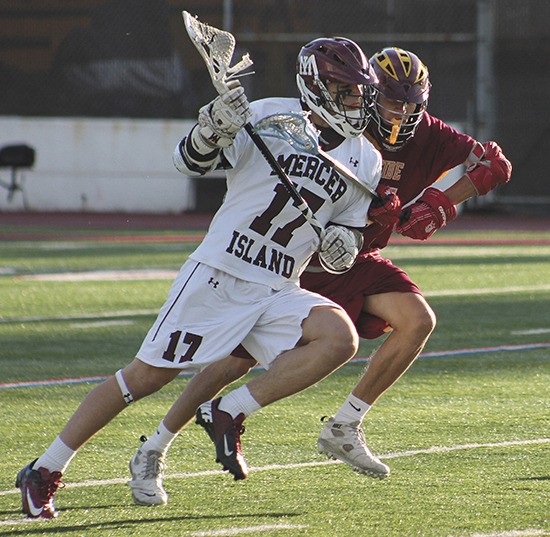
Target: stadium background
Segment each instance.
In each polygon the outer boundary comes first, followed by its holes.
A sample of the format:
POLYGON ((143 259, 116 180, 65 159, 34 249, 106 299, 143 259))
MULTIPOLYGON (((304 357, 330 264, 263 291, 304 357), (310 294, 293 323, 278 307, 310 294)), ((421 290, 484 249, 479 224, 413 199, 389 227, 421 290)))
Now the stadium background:
MULTIPOLYGON (((24 118, 29 132, 48 132, 48 121, 63 118, 126 118, 145 129, 151 124, 141 120, 167 121, 196 118, 197 109, 215 95, 201 59, 185 34, 180 12, 184 9, 215 26, 231 29, 237 39, 239 54, 249 52, 255 64, 255 75, 243 80, 250 100, 273 95, 295 96, 294 67, 297 52, 303 43, 323 35, 344 35, 357 41, 368 55, 385 46, 394 45, 415 51, 429 67, 432 85, 429 112, 458 126, 482 140, 497 139, 514 166, 513 181, 470 209, 488 206, 547 214, 550 203, 550 183, 547 178, 546 155, 550 154, 550 133, 547 91, 550 86, 550 3, 545 0, 339 0, 146 0, 0 0, 0 118, 24 118)), ((221 195, 219 184, 210 181, 202 195, 209 199, 221 195)), ((0 146, 27 140, 14 139, 6 126, 0 136, 0 146)), ((36 196, 31 203, 31 210, 51 209, 36 196)), ((200 192, 195 192, 194 209, 201 205, 200 192)), ((172 149, 172 142, 164 147, 167 163, 172 149)), ((71 158, 69 146, 57 159, 71 158)), ((26 178, 27 188, 32 188, 33 171, 26 178)), ((102 154, 91 155, 91 161, 101 162, 102 154)), ((0 209, 14 209, 2 199, 0 209)), ((86 209, 85 195, 80 208, 86 209)), ((38 162, 45 156, 37 153, 38 162)))

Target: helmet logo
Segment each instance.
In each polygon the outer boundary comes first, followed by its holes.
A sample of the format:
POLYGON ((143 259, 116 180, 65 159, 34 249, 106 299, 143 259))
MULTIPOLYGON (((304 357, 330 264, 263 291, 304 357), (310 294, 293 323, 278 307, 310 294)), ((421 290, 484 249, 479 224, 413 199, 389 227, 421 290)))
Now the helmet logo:
POLYGON ((299 74, 305 76, 318 75, 318 71, 316 61, 313 55, 307 56, 299 56, 299 74))
POLYGON ((383 71, 384 71, 394 79, 399 80, 397 73, 396 73, 389 57, 385 53, 378 55, 375 59, 376 61, 383 71))
POLYGON ((406 77, 409 77, 411 73, 412 66, 412 62, 409 54, 405 51, 403 51, 399 49, 394 49, 396 50, 404 72, 406 77))

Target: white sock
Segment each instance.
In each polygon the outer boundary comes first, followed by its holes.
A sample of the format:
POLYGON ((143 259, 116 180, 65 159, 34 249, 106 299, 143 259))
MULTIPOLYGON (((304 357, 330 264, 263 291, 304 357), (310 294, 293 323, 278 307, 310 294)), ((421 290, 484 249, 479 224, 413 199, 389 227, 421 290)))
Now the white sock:
POLYGON ((366 414, 371 407, 369 404, 363 401, 352 394, 351 393, 335 415, 334 418, 336 422, 341 422, 350 424, 359 421, 359 424, 361 424, 366 414))
POLYGON ((64 473, 73 458, 77 452, 66 445, 58 436, 46 451, 37 461, 33 466, 34 470, 41 467, 45 468, 51 472, 57 471, 63 473, 64 473))
POLYGON ((244 385, 223 396, 219 405, 219 409, 230 414, 234 419, 242 412, 246 418, 254 412, 260 409, 261 407, 253 397, 248 389, 247 385, 244 385))
POLYGON ((173 433, 168 430, 162 421, 153 435, 144 442, 140 449, 143 451, 157 451, 165 454, 174 440, 178 436, 179 432, 173 433))

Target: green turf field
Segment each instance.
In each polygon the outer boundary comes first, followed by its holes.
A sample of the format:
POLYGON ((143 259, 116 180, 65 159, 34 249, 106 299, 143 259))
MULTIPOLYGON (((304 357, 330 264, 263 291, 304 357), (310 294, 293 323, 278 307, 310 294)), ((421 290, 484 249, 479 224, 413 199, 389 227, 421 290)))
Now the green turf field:
MULTIPOLYGON (((139 435, 151 433, 183 388, 187 378, 179 378, 153 396, 131 407, 83 448, 65 476, 67 486, 56 495, 60 516, 56 521, 26 521, 20 513, 20 498, 14 486, 16 472, 47 447, 93 384, 89 382, 37 384, 33 381, 110 375, 132 358, 165 298, 172 276, 197 243, 170 240, 171 230, 148 233, 150 240, 98 241, 72 230, 61 240, 13 240, 0 242, 0 433, 2 452, 0 471, 0 535, 220 536, 224 535, 381 537, 550 536, 550 406, 550 231, 475 233, 440 231, 435 237, 450 239, 442 244, 402 244, 387 248, 385 253, 406 270, 425 292, 438 317, 438 325, 422 356, 370 412, 364 424, 368 444, 392 467, 392 475, 383 482, 355 474, 347 466, 327 460, 315 452, 321 417, 335 412, 360 376, 365 362, 351 362, 329 378, 302 393, 266 408, 247 420, 242 446, 252 470, 248 480, 236 483, 217 468, 212 444, 195 424, 181 433, 169 454, 166 487, 170 496, 169 505, 152 509, 132 505, 127 464, 139 444, 139 435)), ((358 356, 367 357, 379 342, 363 342, 358 356)))

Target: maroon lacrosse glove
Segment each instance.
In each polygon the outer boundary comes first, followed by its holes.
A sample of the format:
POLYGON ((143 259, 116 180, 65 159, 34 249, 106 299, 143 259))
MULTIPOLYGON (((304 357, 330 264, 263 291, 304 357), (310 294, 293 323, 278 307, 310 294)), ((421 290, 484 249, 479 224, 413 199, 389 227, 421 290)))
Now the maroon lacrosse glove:
POLYGON ((393 228, 399 219, 401 211, 401 202, 398 196, 395 194, 387 187, 379 185, 376 190, 380 197, 372 199, 368 212, 369 220, 376 223, 393 228))
POLYGON ((506 183, 510 180, 512 169, 512 165, 503 154, 501 149, 493 140, 482 144, 485 151, 484 155, 480 161, 471 165, 467 168, 466 173, 479 195, 484 195, 494 189, 497 185, 506 183))
POLYGON ((402 211, 399 223, 396 230, 399 234, 415 239, 422 240, 426 240, 438 229, 444 226, 449 222, 455 219, 457 214, 455 205, 451 201, 442 191, 431 187, 426 189, 420 198, 414 203, 402 211))

